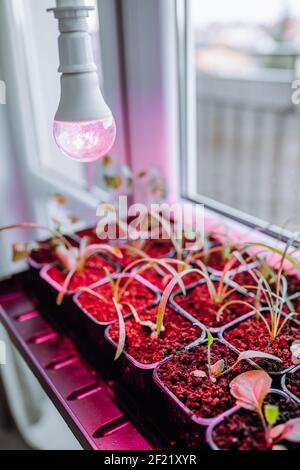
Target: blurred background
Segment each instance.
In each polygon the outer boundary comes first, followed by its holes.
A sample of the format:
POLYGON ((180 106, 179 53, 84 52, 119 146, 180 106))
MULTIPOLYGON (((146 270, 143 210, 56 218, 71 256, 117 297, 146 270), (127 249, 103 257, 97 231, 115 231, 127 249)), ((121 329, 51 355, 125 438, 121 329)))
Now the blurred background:
POLYGON ((195 85, 197 98, 196 110, 197 122, 197 192, 222 203, 279 225, 299 226, 299 195, 298 174, 300 163, 299 113, 291 101, 291 83, 300 76, 300 4, 295 0, 280 0, 241 2, 234 0, 219 1, 213 0, 203 7, 199 1, 192 0, 191 7, 192 26, 194 30, 194 61, 197 72, 195 85))

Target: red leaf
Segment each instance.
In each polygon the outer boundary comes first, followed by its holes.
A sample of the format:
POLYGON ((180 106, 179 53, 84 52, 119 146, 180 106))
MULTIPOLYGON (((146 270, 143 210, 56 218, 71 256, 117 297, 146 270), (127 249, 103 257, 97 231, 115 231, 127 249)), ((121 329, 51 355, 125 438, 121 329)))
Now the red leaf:
POLYGON ((283 424, 281 424, 272 428, 270 435, 272 439, 277 440, 287 440, 292 442, 299 443, 300 441, 300 418, 296 418, 290 420, 283 424))
POLYGON ((247 409, 259 412, 261 409, 264 399, 269 391, 271 384, 272 380, 267 373, 261 370, 253 370, 241 374, 232 380, 231 384, 230 382, 231 394, 237 399, 237 405, 247 409))

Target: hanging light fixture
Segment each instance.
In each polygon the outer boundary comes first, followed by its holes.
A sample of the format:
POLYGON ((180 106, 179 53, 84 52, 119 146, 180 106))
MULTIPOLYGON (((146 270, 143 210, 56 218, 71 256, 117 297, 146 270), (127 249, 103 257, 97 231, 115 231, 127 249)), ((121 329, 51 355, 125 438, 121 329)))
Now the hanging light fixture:
POLYGON ((56 0, 56 7, 46 10, 54 12, 54 16, 58 19, 60 35, 58 40, 60 65, 58 70, 61 74, 61 97, 54 121, 53 130, 55 141, 62 152, 71 159, 82 162, 90 162, 102 158, 111 148, 116 138, 116 128, 114 119, 111 111, 105 102, 100 89, 96 65, 94 61, 91 38, 88 32, 88 26, 87 19, 90 12, 95 7, 86 5, 84 0, 56 0))

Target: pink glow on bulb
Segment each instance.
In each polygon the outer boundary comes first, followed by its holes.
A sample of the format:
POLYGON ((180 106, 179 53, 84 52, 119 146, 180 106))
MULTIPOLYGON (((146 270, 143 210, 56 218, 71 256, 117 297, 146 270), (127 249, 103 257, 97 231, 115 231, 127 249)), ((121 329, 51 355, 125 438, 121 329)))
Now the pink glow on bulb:
POLYGON ((116 134, 116 128, 114 118, 111 116, 105 119, 94 121, 75 122, 59 121, 54 121, 53 132, 56 143, 60 149, 67 157, 80 162, 89 162, 94 161, 104 156, 111 148, 115 140, 116 134))

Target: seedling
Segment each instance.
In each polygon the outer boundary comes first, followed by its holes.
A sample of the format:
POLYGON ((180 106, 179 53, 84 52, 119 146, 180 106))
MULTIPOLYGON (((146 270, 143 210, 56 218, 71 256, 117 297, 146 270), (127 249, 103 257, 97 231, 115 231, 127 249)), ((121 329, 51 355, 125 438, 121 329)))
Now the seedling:
MULTIPOLYGON (((241 362, 248 359, 263 358, 281 362, 279 358, 273 355, 258 351, 249 350, 244 352, 240 353, 237 359, 231 366, 227 367, 223 358, 212 364, 211 357, 211 348, 213 344, 214 339, 210 331, 206 329, 207 341, 207 362, 208 376, 212 382, 216 382, 220 377, 225 375, 229 373, 235 369, 239 364, 241 362)), ((197 370, 192 372, 192 374, 203 378, 207 377, 206 371, 199 371, 197 370)))
POLYGON ((88 245, 88 237, 81 238, 80 247, 75 247, 60 233, 59 228, 51 229, 49 227, 33 223, 22 223, 1 227, 0 232, 3 231, 19 228, 34 229, 42 229, 49 232, 51 235, 49 242, 32 242, 28 244, 13 244, 13 258, 16 260, 23 258, 31 253, 32 249, 36 249, 41 247, 48 246, 52 249, 56 259, 62 268, 66 271, 67 275, 65 279, 62 287, 57 297, 57 304, 60 305, 62 303, 64 296, 73 277, 76 272, 83 272, 87 261, 93 256, 98 253, 108 253, 113 256, 120 259, 123 257, 122 253, 118 247, 104 244, 92 244, 88 245))
MULTIPOLYGON (((145 256, 133 261, 126 266, 122 272, 120 277, 117 283, 121 283, 123 276, 128 274, 132 270, 137 267, 135 271, 131 273, 130 277, 124 285, 123 289, 125 290, 128 286, 135 278, 138 275, 142 274, 148 270, 152 269, 156 270, 159 275, 161 275, 166 283, 171 279, 177 277, 177 271, 174 267, 180 265, 184 269, 188 269, 189 266, 184 262, 170 258, 166 258, 158 259, 152 258, 145 256)), ((185 285, 181 280, 180 276, 178 276, 178 280, 177 282, 181 289, 184 294, 186 293, 185 285)))
POLYGON ((61 234, 59 225, 53 229, 43 225, 35 223, 19 223, 21 224, 16 224, 0 227, 0 232, 16 229, 40 229, 45 231, 49 233, 50 237, 48 241, 43 242, 39 242, 33 241, 25 243, 15 242, 12 246, 12 257, 13 261, 18 261, 27 257, 32 253, 32 251, 44 248, 51 250, 53 254, 58 246, 63 246, 70 250, 73 247, 66 237, 61 234))
POLYGON ((296 365, 300 364, 300 340, 295 340, 290 347, 290 349, 292 356, 292 362, 295 366, 296 365))
POLYGON ((49 207, 50 217, 56 228, 51 228, 42 224, 32 223, 20 223, 8 225, 0 227, 0 232, 16 229, 39 229, 45 231, 49 234, 49 239, 45 241, 16 242, 12 246, 12 257, 13 261, 19 261, 31 255, 34 251, 43 249, 49 251, 51 255, 55 256, 55 250, 57 246, 62 245, 70 248, 71 244, 67 238, 62 234, 61 229, 62 226, 68 226, 76 224, 79 220, 76 216, 70 214, 66 207, 67 201, 66 197, 61 194, 56 193, 47 201, 52 204, 49 207))
POLYGON ((221 232, 215 231, 208 233, 204 239, 203 250, 199 252, 195 253, 191 253, 190 258, 197 262, 197 260, 202 260, 206 264, 208 263, 212 255, 219 254, 222 262, 225 263, 231 259, 234 253, 241 252, 243 247, 241 244, 233 243, 232 239, 229 233, 228 227, 224 226, 222 227, 226 229, 224 234, 224 230, 221 232), (219 239, 218 243, 214 246, 209 246, 212 244, 208 241, 212 237, 218 237, 219 239))
POLYGON ((272 341, 280 334, 288 321, 296 314, 291 301, 292 297, 288 297, 288 287, 286 279, 282 273, 285 259, 292 259, 287 253, 289 246, 287 243, 285 250, 282 253, 281 260, 276 279, 276 287, 275 292, 260 271, 256 269, 250 269, 248 271, 256 282, 256 286, 243 286, 249 289, 254 289, 256 292, 256 298, 254 305, 242 300, 232 300, 224 304, 218 311, 218 318, 220 318, 225 309, 234 304, 243 304, 249 306, 250 309, 255 311, 257 318, 262 320, 264 323, 272 341), (266 304, 266 308, 262 309, 260 304, 263 299, 266 304), (270 317, 268 321, 265 312, 269 313, 270 317), (289 314, 285 317, 286 309, 289 309, 289 314))
MULTIPOLYGON (((198 275, 200 279, 205 279, 209 295, 212 302, 217 305, 223 304, 233 293, 237 291, 238 286, 233 287, 229 285, 226 279, 228 273, 236 262, 236 258, 234 253, 224 266, 221 276, 217 283, 212 279, 205 265, 202 261, 198 260, 198 268, 187 268, 173 277, 173 278, 164 289, 160 303, 158 307, 157 322, 157 332, 159 335, 160 329, 163 324, 164 313, 167 305, 168 300, 174 288, 179 281, 183 279, 184 276, 194 273, 198 275)), ((225 306, 226 307, 232 304, 229 301, 225 306)), ((247 306, 252 304, 246 302, 247 306)))
MULTIPOLYGON (((182 262, 172 259, 164 259, 142 258, 130 263, 121 273, 117 280, 113 280, 113 288, 115 304, 122 305, 121 301, 123 294, 139 273, 141 274, 148 269, 153 268, 159 269, 164 268, 164 273, 168 272, 172 278, 177 276, 177 273, 173 266, 182 262), (129 271, 141 263, 143 264, 140 268, 133 272, 123 285, 121 283, 127 276, 129 271)), ((115 358, 116 361, 124 349, 126 336, 125 324, 122 315, 122 322, 120 315, 120 307, 118 312, 119 326, 119 335, 118 346, 115 358)), ((132 306, 128 305, 133 315, 136 322, 149 329, 154 341, 157 337, 157 324, 150 321, 141 321, 136 311, 132 306)), ((184 284, 178 279, 178 284, 184 293, 186 292, 184 284)), ((160 331, 164 331, 163 325, 160 331)), ((181 263, 186 267, 185 263, 181 263)))
MULTIPOLYGON (((277 405, 264 404, 265 399, 270 390, 272 380, 266 372, 261 370, 252 370, 239 375, 232 380, 230 384, 231 393, 236 400, 238 405, 242 408, 256 412, 260 418, 264 431, 266 446, 275 450, 279 448, 277 445, 283 441, 289 441, 295 443, 300 443, 300 418, 292 419, 282 424, 275 425, 280 415, 280 411, 277 405)), ((280 449, 285 448, 280 445, 280 449)))
MULTIPOLYGON (((203 244, 202 237, 200 233, 192 231, 188 233, 187 227, 183 227, 175 221, 172 222, 165 217, 162 211, 156 209, 151 206, 137 218, 130 222, 124 221, 113 205, 109 204, 101 204, 98 210, 109 214, 108 218, 115 226, 117 219, 124 233, 127 233, 130 243, 124 244, 123 248, 127 249, 134 248, 143 251, 149 238, 152 240, 170 240, 176 252, 176 259, 179 261, 184 261, 189 257, 185 250, 185 241, 190 241, 194 249, 200 249, 203 244)), ((100 234, 104 229, 103 225, 99 224, 97 230, 100 234)), ((179 273, 185 268, 179 263, 177 269, 179 273)), ((138 250, 135 254, 138 256, 138 250)))
POLYGON ((142 326, 149 329, 150 334, 153 334, 153 339, 155 336, 156 324, 149 320, 145 321, 142 321, 135 307, 130 302, 122 300, 124 292, 128 288, 130 283, 135 277, 127 279, 126 285, 122 286, 121 282, 125 279, 124 275, 119 275, 118 279, 114 279, 109 271, 104 267, 105 272, 112 289, 112 296, 109 298, 95 291, 88 287, 82 287, 78 288, 78 292, 85 292, 107 303, 113 302, 117 314, 119 326, 119 336, 117 349, 114 360, 118 359, 124 350, 126 338, 126 328, 123 315, 123 308, 128 307, 135 321, 142 326))
MULTIPOLYGON (((108 253, 119 259, 123 257, 122 253, 117 246, 112 246, 104 244, 94 244, 88 245, 88 236, 81 239, 79 248, 75 247, 67 248, 64 246, 59 246, 56 250, 56 255, 60 263, 67 273, 65 280, 57 298, 57 304, 59 305, 62 303, 64 296, 75 273, 84 271, 87 261, 93 256, 99 253, 108 253)), ((107 272, 103 266, 104 273, 107 272)))

